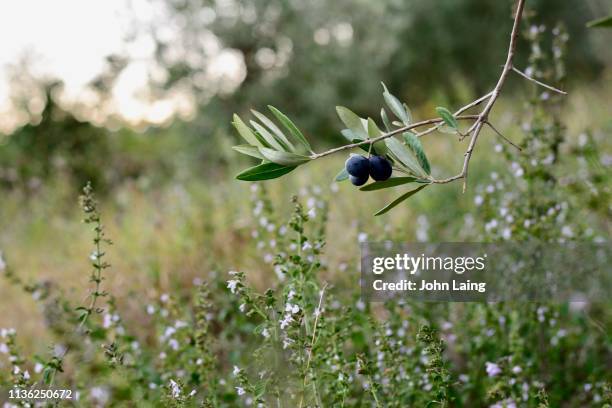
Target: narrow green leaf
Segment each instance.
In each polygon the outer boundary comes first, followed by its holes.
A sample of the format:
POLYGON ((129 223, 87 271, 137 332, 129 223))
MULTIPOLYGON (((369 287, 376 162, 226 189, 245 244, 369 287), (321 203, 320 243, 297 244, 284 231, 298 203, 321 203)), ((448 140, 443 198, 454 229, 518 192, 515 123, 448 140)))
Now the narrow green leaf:
POLYGON ((587 27, 592 28, 608 28, 612 27, 612 15, 606 17, 600 18, 590 21, 587 23, 587 27))
POLYGON ((283 146, 270 132, 261 125, 254 121, 250 121, 251 125, 255 130, 266 142, 269 147, 276 150, 282 151, 286 151, 287 147, 283 146))
POLYGON ((360 117, 346 107, 338 106, 337 105, 336 110, 339 117, 344 124, 353 134, 357 138, 361 140, 365 140, 368 136, 365 128, 360 117))
POLYGON ((277 139, 277 140, 286 146, 288 151, 295 151, 295 146, 291 142, 277 126, 274 122, 273 122, 263 114, 255 110, 250 111, 269 129, 270 129, 277 139))
POLYGON ((275 116, 295 138, 299 140, 302 145, 309 151, 312 151, 310 144, 295 124, 283 113, 273 106, 269 105, 268 107, 275 116))
POLYGON ((409 125, 411 121, 410 115, 403 105, 399 99, 389 92, 385 84, 383 82, 382 85, 384 89, 383 96, 386 103, 390 110, 402 121, 404 125, 409 125))
POLYGON ((385 127, 387 132, 390 132, 392 128, 390 119, 389 118, 384 108, 381 108, 381 118, 385 127))
MULTIPOLYGON (((372 118, 368 118, 367 123, 368 134, 370 138, 377 138, 383 134, 376 124, 372 118)), ((381 141, 374 143, 373 147, 376 155, 380 155, 382 156, 387 154, 388 150, 384 141, 385 140, 381 140, 381 141)))
POLYGON ((386 213, 395 207, 399 204, 420 191, 421 190, 428 186, 427 185, 423 185, 402 195, 392 202, 373 215, 378 216, 386 213))
POLYGON ((232 123, 239 133, 245 140, 249 144, 254 146, 258 146, 267 147, 253 132, 242 120, 237 114, 234 114, 232 123))
POLYGON ((349 178, 349 175, 345 167, 336 175, 335 180, 336 182, 340 182, 345 180, 349 178))
POLYGON ((257 158, 262 159, 264 159, 264 157, 259 151, 257 147, 246 144, 245 144, 234 146, 231 148, 240 153, 257 158))
POLYGON ((267 162, 247 169, 238 174, 236 177, 238 180, 247 181, 255 181, 272 179, 280 177, 294 170, 298 166, 284 166, 279 164, 267 162))
POLYGON ((286 166, 297 166, 306 162, 311 161, 309 157, 293 153, 266 148, 259 148, 260 153, 268 160, 274 163, 286 166))
POLYGON ((360 188, 361 191, 374 191, 383 189, 390 188, 410 183, 419 181, 420 179, 413 177, 395 177, 384 181, 380 181, 368 184, 360 188))
POLYGON ((452 127, 450 128, 458 129, 458 123, 456 119, 452 113, 446 108, 442 107, 437 107, 436 110, 447 126, 452 127))
POLYGON ((389 138, 385 139, 386 144, 389 149, 389 153, 395 162, 399 163, 411 173, 418 177, 424 177, 426 173, 424 171, 419 165, 417 161, 414 157, 411 151, 402 143, 394 137, 389 138))
POLYGON ((431 169, 430 164, 427 158, 422 145, 420 139, 415 136, 412 132, 406 132, 402 134, 406 143, 406 144, 412 151, 416 157, 419 163, 420 167, 424 170, 427 175, 431 174, 431 169))

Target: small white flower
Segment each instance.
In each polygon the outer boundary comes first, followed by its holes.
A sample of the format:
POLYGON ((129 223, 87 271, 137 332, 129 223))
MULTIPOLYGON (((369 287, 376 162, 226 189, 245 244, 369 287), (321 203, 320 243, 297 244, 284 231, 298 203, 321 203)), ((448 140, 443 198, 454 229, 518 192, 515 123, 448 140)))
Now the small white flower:
POLYGON ((247 304, 244 303, 240 304, 239 309, 243 314, 246 310, 246 305, 247 304))
POLYGON ((484 200, 482 196, 478 195, 474 197, 474 204, 477 206, 481 206, 483 204, 484 200))
POLYGON ((488 376, 490 377, 494 377, 498 375, 502 372, 501 368, 496 364, 491 362, 486 362, 486 371, 488 376))
POLYGON ((160 300, 163 304, 164 303, 168 302, 170 298, 168 294, 165 293, 160 296, 160 300))
POLYGON ((521 367, 517 365, 512 368, 512 371, 514 374, 518 374, 522 372, 522 368, 521 367))
POLYGON ((358 300, 356 304, 356 308, 360 311, 364 311, 366 307, 365 303, 360 299, 361 300, 358 300))
POLYGON ((105 314, 103 318, 103 326, 104 328, 108 328, 111 327, 112 323, 112 316, 109 314, 105 314))
POLYGON ((233 369, 232 373, 234 377, 238 376, 240 374, 241 370, 238 366, 234 365, 233 368, 233 369))
POLYGON ((305 251, 306 251, 313 248, 311 243, 309 241, 305 241, 303 245, 302 246, 302 250, 305 251))
POLYGON ((269 338, 270 336, 270 334, 268 328, 264 328, 261 333, 264 338, 269 338))
POLYGON ((181 389, 178 383, 177 384, 174 380, 170 379, 170 384, 172 396, 175 399, 179 397, 181 393, 181 389))
POLYGON ((510 229, 511 228, 504 228, 504 230, 502 232, 502 238, 506 240, 509 240, 511 237, 512 233, 510 229))
POLYGON ((6 268, 6 263, 3 257, 3 254, 1 250, 0 252, 0 271, 4 271, 6 268))
POLYGON ((298 305, 289 303, 287 303, 285 309, 286 312, 290 312, 291 314, 295 314, 299 312, 300 309, 298 305))
POLYGON ((239 387, 235 387, 236 390, 238 395, 241 396, 245 394, 247 392, 243 389, 245 388, 239 387))
POLYGON ((25 370, 23 374, 23 378, 26 380, 29 380, 31 378, 30 375, 29 371, 25 370))
POLYGON ((237 286, 240 282, 241 281, 237 280, 233 279, 235 280, 228 280, 227 283, 227 288, 230 289, 231 293, 234 294, 236 293, 237 286))
POLYGON ((564 225, 561 230, 561 234, 566 237, 571 237, 574 235, 571 227, 567 225, 564 225))
POLYGON ((293 319, 290 314, 286 314, 282 320, 280 322, 280 327, 281 329, 285 329, 293 320, 293 319))
POLYGON ((146 313, 150 315, 154 314, 155 312, 155 307, 152 305, 147 305, 146 309, 146 313))
POLYGON ((287 349, 294 341, 292 339, 286 338, 284 339, 283 340, 283 349, 287 349))
POLYGON ((288 294, 287 297, 287 301, 291 301, 295 295, 297 293, 292 289, 291 289, 288 294))
POLYGON ((364 232, 360 232, 358 235, 358 242, 366 242, 368 238, 368 234, 364 232))
POLYGON ((179 349, 179 344, 177 340, 172 338, 168 340, 168 345, 175 351, 179 349))
POLYGON ((44 367, 44 365, 40 363, 37 362, 34 367, 35 374, 36 373, 41 373, 43 371, 44 367))
POLYGON ((7 354, 9 353, 9 349, 7 345, 3 343, 0 343, 0 353, 3 354, 7 354))
POLYGON ((311 208, 308 212, 307 214, 310 219, 311 217, 311 219, 316 217, 316 210, 315 208, 311 208))

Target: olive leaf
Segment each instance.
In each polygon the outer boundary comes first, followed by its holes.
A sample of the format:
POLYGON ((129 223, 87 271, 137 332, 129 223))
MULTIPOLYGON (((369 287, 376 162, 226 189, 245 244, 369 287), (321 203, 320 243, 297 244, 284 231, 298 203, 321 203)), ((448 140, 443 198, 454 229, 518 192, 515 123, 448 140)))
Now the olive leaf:
POLYGON ((288 151, 296 152, 295 146, 291 142, 277 126, 274 122, 273 122, 263 114, 255 110, 251 110, 254 116, 255 116, 274 134, 278 141, 286 147, 288 151))
POLYGON ((430 164, 425 153, 421 142, 419 138, 417 138, 415 134, 411 132, 404 132, 403 137, 407 145, 412 151, 415 155, 419 163, 421 168, 429 175, 431 174, 431 169, 430 164))
POLYGON ((610 16, 609 16, 592 20, 587 23, 587 27, 592 28, 608 28, 612 27, 612 15, 610 16))
POLYGON ((376 216, 378 216, 386 213, 407 199, 426 187, 427 187, 427 184, 421 186, 402 195, 392 202, 374 214, 376 216))
POLYGON ((279 110, 273 106, 269 105, 268 108, 274 115, 293 136, 300 141, 300 142, 308 151, 312 151, 310 144, 295 124, 284 114, 279 110))
POLYGON ((247 144, 243 144, 241 145, 233 146, 232 149, 240 153, 257 158, 262 159, 264 159, 264 157, 260 152, 257 147, 247 144))
POLYGON ((396 177, 383 181, 378 181, 364 186, 359 189, 362 191, 375 191, 383 189, 390 188, 406 184, 415 182, 420 183, 425 183, 429 184, 428 180, 421 179, 414 177, 396 177))
POLYGON ((389 154, 394 161, 402 166, 412 174, 418 177, 425 177, 426 175, 425 171, 420 166, 410 150, 402 143, 394 137, 391 137, 384 140, 389 150, 389 154))
POLYGON ((276 150, 283 151, 287 150, 287 147, 282 145, 276 138, 261 125, 254 121, 250 121, 251 126, 255 129, 256 133, 262 137, 270 147, 276 150))
POLYGON ((234 114, 232 123, 237 130, 240 135, 244 138, 247 143, 254 146, 267 147, 267 145, 259 138, 256 135, 242 120, 237 114, 234 114))
POLYGON ((391 123, 385 109, 383 108, 381 108, 381 118, 385 127, 388 133, 389 132, 390 132, 392 128, 391 123))
POLYGON ((311 159, 307 156, 299 155, 299 154, 260 147, 259 150, 262 155, 270 162, 286 166, 297 166, 306 163, 311 159))
POLYGON ((456 130, 458 129, 458 123, 456 119, 452 113, 446 108, 442 107, 438 107, 437 106, 436 111, 440 116, 443 120, 446 125, 456 130))
POLYGON ((349 175, 345 167, 336 175, 335 180, 336 182, 340 182, 345 180, 349 178, 349 175))
POLYGON ((360 140, 365 140, 368 136, 366 129, 364 126, 361 118, 353 112, 347 108, 342 106, 337 106, 336 110, 339 117, 346 127, 350 130, 354 137, 360 140))
POLYGON ((247 169, 238 174, 236 177, 238 180, 247 181, 255 181, 272 179, 280 177, 294 170, 298 166, 286 166, 275 163, 266 162, 261 164, 247 169))
MULTIPOLYGON (((372 118, 368 118, 367 122, 367 126, 369 138, 377 138, 383 134, 376 124, 372 118)), ((387 154, 388 149, 383 139, 380 141, 373 144, 374 154, 383 156, 387 154)))
POLYGON ((411 121, 410 114, 405 105, 401 103, 399 99, 389 92, 385 84, 381 83, 384 89, 383 96, 386 103, 390 110, 402 121, 404 125, 409 125, 411 121))

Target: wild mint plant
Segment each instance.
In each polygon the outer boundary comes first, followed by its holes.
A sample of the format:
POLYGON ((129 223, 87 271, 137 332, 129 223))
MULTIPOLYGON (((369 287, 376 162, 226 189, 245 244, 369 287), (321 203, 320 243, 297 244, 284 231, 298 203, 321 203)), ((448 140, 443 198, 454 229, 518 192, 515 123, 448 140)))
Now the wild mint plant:
POLYGON ((309 162, 338 152, 359 148, 367 152, 367 157, 355 155, 349 157, 344 168, 336 177, 337 182, 348 179, 356 186, 363 186, 371 176, 375 183, 361 187, 361 191, 371 191, 414 183, 422 185, 405 193, 375 214, 380 216, 431 184, 444 184, 462 179, 465 192, 470 160, 483 127, 488 127, 503 140, 514 146, 489 120, 489 116, 511 71, 551 92, 565 94, 565 92, 544 83, 517 68, 513 62, 526 0, 519 0, 516 8, 514 21, 510 35, 507 57, 498 81, 490 92, 460 108, 454 113, 443 107, 436 108, 439 117, 415 122, 407 105, 403 103, 383 85, 383 95, 386 106, 381 109, 380 125, 372 118, 362 118, 347 108, 342 106, 335 108, 345 127, 341 133, 350 143, 321 153, 315 153, 303 133, 288 117, 275 107, 269 106, 272 116, 280 123, 280 127, 263 113, 252 110, 255 119, 245 123, 238 115, 234 115, 233 124, 246 143, 233 148, 238 152, 261 160, 260 164, 245 170, 236 176, 239 180, 254 181, 278 178, 309 162), (461 171, 456 175, 446 178, 436 178, 431 173, 431 167, 419 138, 436 131, 457 135, 459 141, 470 138, 461 171), (482 108, 478 114, 465 114, 481 104, 482 108), (469 122, 467 128, 458 125, 462 121, 469 122), (389 178, 394 171, 397 177, 389 178), (425 130, 417 131, 428 126, 425 130))

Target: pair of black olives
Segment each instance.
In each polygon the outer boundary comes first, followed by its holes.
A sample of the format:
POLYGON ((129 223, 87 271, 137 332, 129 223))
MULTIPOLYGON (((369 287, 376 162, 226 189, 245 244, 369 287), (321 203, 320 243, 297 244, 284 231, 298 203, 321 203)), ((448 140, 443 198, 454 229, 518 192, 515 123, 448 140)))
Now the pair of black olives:
POLYGON ((389 161, 385 158, 381 156, 371 156, 369 159, 360 155, 353 155, 345 162, 346 171, 348 172, 351 183, 356 186, 360 186, 366 183, 371 176, 376 181, 383 181, 389 179, 392 173, 392 167, 389 161))

